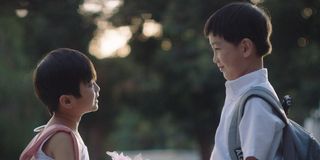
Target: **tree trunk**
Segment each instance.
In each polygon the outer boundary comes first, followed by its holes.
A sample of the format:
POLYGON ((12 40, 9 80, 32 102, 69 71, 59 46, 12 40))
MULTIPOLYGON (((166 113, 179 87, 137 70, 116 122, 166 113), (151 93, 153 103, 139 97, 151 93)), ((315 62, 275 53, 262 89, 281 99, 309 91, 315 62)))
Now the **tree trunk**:
POLYGON ((203 130, 198 131, 197 136, 198 143, 200 147, 200 155, 202 160, 209 160, 211 155, 212 150, 214 142, 214 131, 213 133, 211 129, 210 131, 209 129, 205 131, 203 130))
POLYGON ((90 153, 90 159, 106 159, 106 155, 102 153, 105 153, 106 148, 103 148, 104 136, 103 132, 101 128, 97 126, 93 126, 95 127, 90 128, 88 135, 88 149, 90 153))

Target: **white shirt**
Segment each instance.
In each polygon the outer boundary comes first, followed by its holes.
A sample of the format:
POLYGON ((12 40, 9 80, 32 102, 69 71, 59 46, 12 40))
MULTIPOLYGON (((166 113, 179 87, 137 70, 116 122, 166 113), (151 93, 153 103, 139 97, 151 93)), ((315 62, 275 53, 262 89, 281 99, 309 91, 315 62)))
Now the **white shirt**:
MULTIPOLYGON (((284 127, 284 123, 272 112, 272 109, 266 102, 259 98, 251 98, 246 104, 245 111, 240 123, 239 127, 241 146, 243 152, 244 158, 252 156, 260 160, 267 160, 276 159, 280 156, 277 154, 277 150, 281 140, 282 134, 282 128, 284 127)), ((228 143, 228 134, 233 112, 242 94, 252 87, 257 86, 261 86, 266 88, 272 92, 277 96, 273 88, 268 80, 268 76, 267 69, 261 69, 256 71, 255 71, 238 78, 238 79, 226 82, 226 96, 220 119, 219 125, 216 131, 214 148, 212 152, 210 160, 230 160, 231 158, 229 154, 228 143)))

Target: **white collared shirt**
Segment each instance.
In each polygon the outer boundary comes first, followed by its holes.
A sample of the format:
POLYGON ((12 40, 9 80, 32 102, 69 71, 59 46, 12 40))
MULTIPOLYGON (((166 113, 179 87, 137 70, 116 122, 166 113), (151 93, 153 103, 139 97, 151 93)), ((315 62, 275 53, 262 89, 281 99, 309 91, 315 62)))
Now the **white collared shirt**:
MULTIPOLYGON (((276 159, 277 150, 281 140, 282 134, 282 128, 284 127, 284 123, 272 112, 272 109, 266 102, 259 98, 251 98, 246 104, 245 111, 240 123, 239 127, 241 146, 245 158, 252 156, 260 160, 267 160, 276 159)), ((226 96, 220 119, 219 125, 216 131, 214 148, 210 160, 230 160, 231 158, 229 154, 228 143, 228 134, 233 112, 240 97, 250 88, 256 86, 261 86, 266 88, 272 92, 277 96, 273 88, 269 82, 267 69, 264 68, 250 73, 231 81, 227 81, 225 84, 226 88, 226 96)))

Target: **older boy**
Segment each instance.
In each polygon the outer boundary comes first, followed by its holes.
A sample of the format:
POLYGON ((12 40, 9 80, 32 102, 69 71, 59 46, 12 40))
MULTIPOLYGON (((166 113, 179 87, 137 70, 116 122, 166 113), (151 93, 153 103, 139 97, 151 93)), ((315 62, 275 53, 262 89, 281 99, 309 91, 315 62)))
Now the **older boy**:
POLYGON ((89 160, 88 151, 78 131, 78 126, 82 116, 86 113, 96 111, 98 108, 98 98, 100 89, 96 82, 96 71, 91 61, 83 54, 76 50, 65 48, 61 48, 52 51, 41 60, 34 72, 34 84, 36 93, 39 98, 47 107, 52 116, 45 126, 39 129, 40 133, 32 140, 21 155, 20 160, 30 159, 34 158, 40 160, 50 160, 54 159, 59 160, 89 160), (49 136, 43 136, 50 132, 49 136), (51 135, 52 130, 56 130, 51 135))
MULTIPOLYGON (((228 144, 228 135, 231 121, 236 105, 242 94, 252 87, 257 86, 261 86, 266 88, 276 94, 272 86, 268 80, 268 76, 267 69, 263 67, 263 57, 271 52, 271 48, 270 37, 272 30, 270 19, 263 10, 249 3, 231 3, 218 10, 207 20, 204 30, 205 35, 208 37, 214 53, 213 61, 218 67, 227 81, 225 82, 226 90, 226 97, 221 116, 219 125, 216 131, 214 148, 210 160, 228 160, 232 158, 236 151, 229 151, 228 144)), ((282 131, 284 124, 273 112, 271 107, 263 100, 259 98, 251 98, 246 104, 244 114, 242 118, 238 129, 240 134, 241 150, 243 153, 243 157, 236 157, 239 159, 243 158, 246 160, 268 160, 281 158, 281 155, 277 152, 279 147, 282 135, 282 131)))

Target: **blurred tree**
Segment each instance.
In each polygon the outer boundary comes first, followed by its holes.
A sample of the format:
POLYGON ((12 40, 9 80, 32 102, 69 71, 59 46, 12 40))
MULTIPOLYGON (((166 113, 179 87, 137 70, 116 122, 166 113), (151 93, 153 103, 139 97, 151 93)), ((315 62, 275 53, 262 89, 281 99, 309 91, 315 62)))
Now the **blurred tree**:
MULTIPOLYGON (((20 32, 15 33, 10 37, 18 39, 17 41, 21 41, 20 46, 16 47, 22 51, 32 62, 36 62, 46 53, 55 48, 63 47, 76 48, 84 52, 88 50, 88 43, 91 39, 94 31, 96 27, 93 21, 93 19, 82 16, 79 12, 79 5, 83 3, 83 0, 70 0, 66 1, 62 0, 45 2, 40 0, 19 0, 17 1, 3 0, 1 7, 1 17, 4 19, 8 19, 10 22, 5 24, 12 24, 12 22, 16 21, 16 25, 11 25, 11 27, 20 28, 20 32)), ((5 40, 7 41, 11 39, 10 38, 5 40)))
POLYGON ((123 106, 127 106, 131 104, 129 99, 133 96, 130 96, 136 88, 135 79, 140 76, 139 72, 140 70, 138 66, 128 59, 103 59, 105 60, 96 61, 95 63, 98 75, 97 83, 101 88, 99 100, 99 111, 88 115, 84 117, 82 128, 83 133, 90 140, 87 144, 88 148, 91 153, 90 157, 93 159, 105 159, 105 150, 114 150, 119 148, 114 148, 114 144, 108 141, 108 137, 112 133, 114 128, 116 128, 114 120, 116 120, 117 116, 123 111, 123 106))
POLYGON ((227 1, 207 1, 203 3, 193 0, 182 1, 177 0, 175 1, 155 1, 152 3, 146 3, 143 1, 124 1, 124 5, 120 9, 111 19, 114 24, 119 26, 124 25, 129 25, 133 26, 136 19, 140 19, 142 22, 134 34, 133 38, 130 43, 132 50, 129 58, 138 63, 142 68, 142 76, 137 84, 139 87, 134 96, 135 106, 149 119, 158 119, 169 112, 178 126, 182 127, 181 134, 186 134, 192 139, 197 139, 197 144, 200 148, 201 154, 203 159, 209 159, 213 142, 214 128, 218 125, 219 112, 223 102, 224 90, 222 77, 219 72, 212 63, 212 57, 209 45, 203 34, 203 25, 213 9, 222 6, 227 1), (149 19, 153 19, 161 23, 163 28, 163 35, 159 38, 146 37, 143 33, 143 23, 149 19), (167 50, 162 47, 162 43, 166 40, 172 44, 171 48, 167 50))
MULTIPOLYGON (((118 149, 138 149, 199 147, 203 159, 209 159, 213 143, 214 131, 218 123, 220 112, 224 99, 224 80, 212 61, 212 52, 208 43, 202 32, 205 21, 214 11, 233 0, 205 0, 201 1, 193 0, 156 0, 148 2, 140 0, 131 1, 124 0, 124 4, 110 20, 117 26, 130 25, 134 33, 130 42, 131 48, 131 54, 125 59, 115 59, 94 60, 98 74, 98 82, 101 87, 100 100, 100 108, 98 112, 85 116, 81 130, 87 143, 92 159, 105 159, 104 151, 118 149), (161 37, 149 37, 143 34, 143 24, 151 18, 162 25, 163 32, 161 37)), ((87 52, 89 42, 96 27, 94 23, 94 17, 99 15, 88 16, 79 14, 79 6, 84 0, 62 0, 52 1, 30 0, 2 0, 0 7, 0 128, 0 133, 3 137, 0 141, 1 154, 3 159, 16 159, 25 145, 32 138, 31 128, 45 123, 49 116, 44 108, 39 109, 40 104, 32 93, 32 69, 40 58, 50 50, 60 47, 68 47, 87 52)), ((311 109, 317 106, 320 97, 319 70, 320 58, 319 54, 320 22, 319 14, 320 2, 315 0, 295 0, 287 1, 266 0, 261 4, 268 9, 272 19, 274 32, 272 36, 273 52, 265 61, 270 73, 270 79, 280 96, 289 93, 296 98, 296 106, 292 110, 291 116, 301 122, 311 109)))
POLYGON ((31 72, 27 69, 31 63, 28 60, 28 56, 24 51, 25 47, 23 38, 26 33, 22 24, 24 21, 16 16, 15 11, 11 6, 11 8, 4 3, 4 6, 0 6, 0 60, 0 127, 0 131, 2 138, 0 142, 1 151, 0 152, 4 159, 16 159, 24 146, 20 144, 25 144, 27 140, 26 138, 31 138, 32 131, 31 126, 35 124, 33 118, 40 118, 42 112, 38 112, 33 107, 39 104, 34 96, 30 97, 26 95, 33 95, 31 77, 31 72), (20 133, 29 133, 21 137, 20 133))
POLYGON ((317 107, 320 96, 319 87, 320 89, 319 79, 319 67, 316 65, 320 63, 319 51, 320 33, 318 29, 320 25, 320 16, 319 12, 320 2, 314 0, 302 1, 304 0, 280 1, 269 0, 262 4, 269 10, 269 12, 272 18, 273 28, 272 40, 273 48, 272 54, 267 59, 266 64, 269 69, 271 75, 270 78, 280 95, 291 94, 294 98, 294 107, 291 108, 292 112, 291 116, 300 122, 302 122, 305 117, 309 115, 309 111, 313 108, 317 107))

